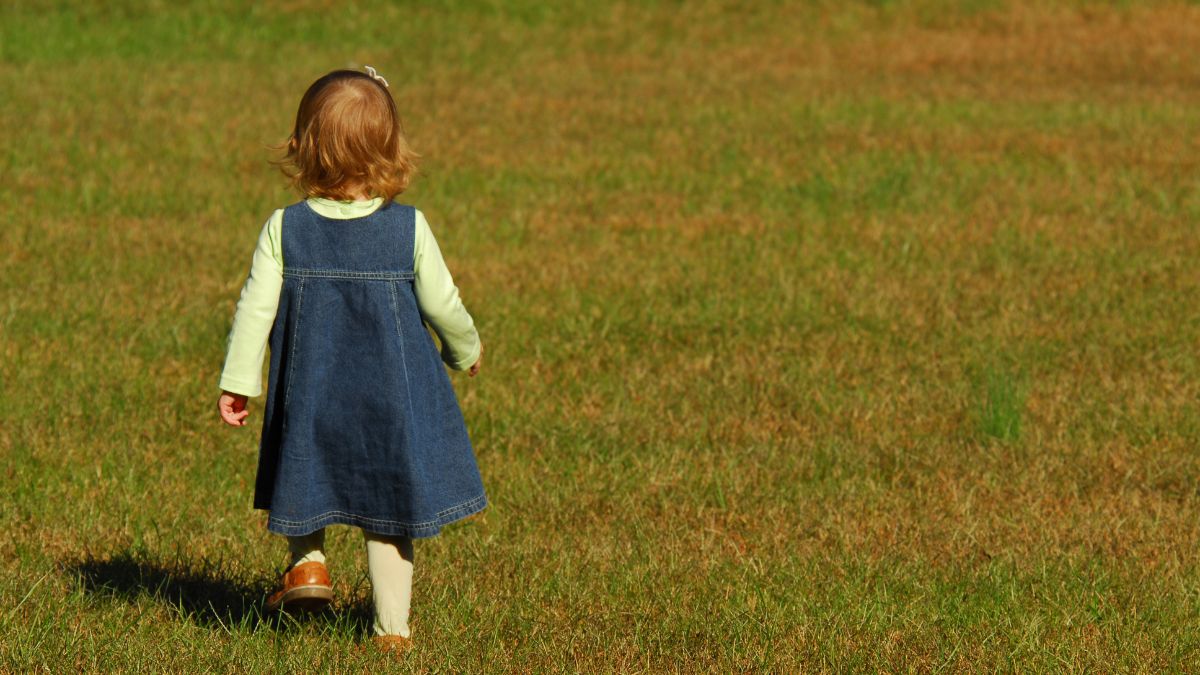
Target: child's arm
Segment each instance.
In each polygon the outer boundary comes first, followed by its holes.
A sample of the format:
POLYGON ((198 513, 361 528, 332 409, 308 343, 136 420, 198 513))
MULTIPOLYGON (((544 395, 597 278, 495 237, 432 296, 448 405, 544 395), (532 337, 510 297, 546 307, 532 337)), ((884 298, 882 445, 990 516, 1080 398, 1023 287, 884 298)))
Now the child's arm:
POLYGON ((262 365, 265 357, 267 342, 278 306, 280 290, 282 286, 282 253, 280 249, 282 217, 282 209, 273 214, 261 231, 250 271, 242 290, 227 343, 227 353, 219 385, 223 392, 217 406, 224 421, 235 426, 244 426, 248 413, 245 409, 246 398, 259 395, 262 390, 262 365))
POLYGON ((422 316, 438 336, 442 346, 442 360, 454 370, 467 370, 470 375, 478 373, 481 366, 482 344, 472 318, 464 306, 435 239, 423 214, 417 210, 414 252, 415 290, 419 309, 422 316))

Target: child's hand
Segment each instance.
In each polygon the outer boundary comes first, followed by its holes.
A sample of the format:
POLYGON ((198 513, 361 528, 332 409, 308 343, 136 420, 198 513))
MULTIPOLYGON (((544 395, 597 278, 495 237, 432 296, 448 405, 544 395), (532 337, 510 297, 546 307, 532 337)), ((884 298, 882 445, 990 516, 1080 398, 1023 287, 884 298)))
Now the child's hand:
POLYGON ((221 417, 224 422, 232 426, 239 427, 245 425, 245 419, 250 413, 246 410, 247 396, 228 392, 222 392, 218 402, 218 409, 221 417))
POLYGON ((473 377, 480 371, 483 358, 483 344, 481 340, 480 347, 480 355, 478 359, 475 364, 470 367, 467 372, 470 377, 473 377))

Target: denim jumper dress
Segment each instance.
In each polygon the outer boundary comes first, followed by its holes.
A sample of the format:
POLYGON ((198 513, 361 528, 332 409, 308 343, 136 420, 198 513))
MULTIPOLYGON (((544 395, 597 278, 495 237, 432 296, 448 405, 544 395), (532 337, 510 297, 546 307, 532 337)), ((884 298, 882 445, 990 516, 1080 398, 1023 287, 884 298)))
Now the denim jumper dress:
POLYGON ((331 524, 353 525, 374 533, 417 538, 436 535, 442 526, 484 509, 487 500, 458 402, 436 347, 420 316, 414 289, 415 208, 388 202, 368 216, 346 220, 326 219, 303 202, 285 208, 282 224, 283 282, 278 309, 270 337, 270 370, 253 507, 269 510, 268 530, 285 535, 304 535, 331 524))

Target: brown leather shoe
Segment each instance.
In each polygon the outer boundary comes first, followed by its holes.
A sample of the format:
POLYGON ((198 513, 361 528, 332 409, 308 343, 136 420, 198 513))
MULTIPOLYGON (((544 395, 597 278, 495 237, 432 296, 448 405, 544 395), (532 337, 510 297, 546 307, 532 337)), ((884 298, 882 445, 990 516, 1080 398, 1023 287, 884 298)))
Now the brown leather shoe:
POLYGON ((413 645, 411 639, 396 635, 372 636, 372 641, 377 649, 381 652, 398 656, 402 656, 412 649, 413 645))
POLYGON ((323 609, 334 599, 329 574, 325 565, 319 562, 307 562, 292 568, 283 575, 280 588, 268 598, 266 605, 267 611, 300 611, 315 612, 323 609))

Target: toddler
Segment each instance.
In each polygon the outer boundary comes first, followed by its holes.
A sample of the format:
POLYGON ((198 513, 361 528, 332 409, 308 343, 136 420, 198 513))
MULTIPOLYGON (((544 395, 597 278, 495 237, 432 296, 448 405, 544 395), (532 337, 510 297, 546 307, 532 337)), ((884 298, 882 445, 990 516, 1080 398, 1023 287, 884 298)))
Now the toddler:
POLYGON ((247 398, 261 394, 261 367, 269 341, 270 363, 253 507, 269 511, 268 530, 286 536, 291 560, 278 589, 266 602, 269 610, 318 610, 332 601, 333 593, 323 554, 324 527, 333 524, 357 526, 364 532, 374 604, 374 640, 384 649, 402 652, 411 646, 409 618, 414 538, 435 536, 442 526, 483 510, 487 500, 457 400, 442 362, 473 377, 481 368, 482 344, 422 212, 393 201, 414 175, 416 155, 409 149, 387 82, 370 68, 366 74, 342 69, 319 78, 303 95, 282 165, 305 200, 274 212, 263 228, 235 314, 220 382, 219 414, 228 425, 245 426, 247 398), (424 325, 439 335, 440 355, 424 325))

